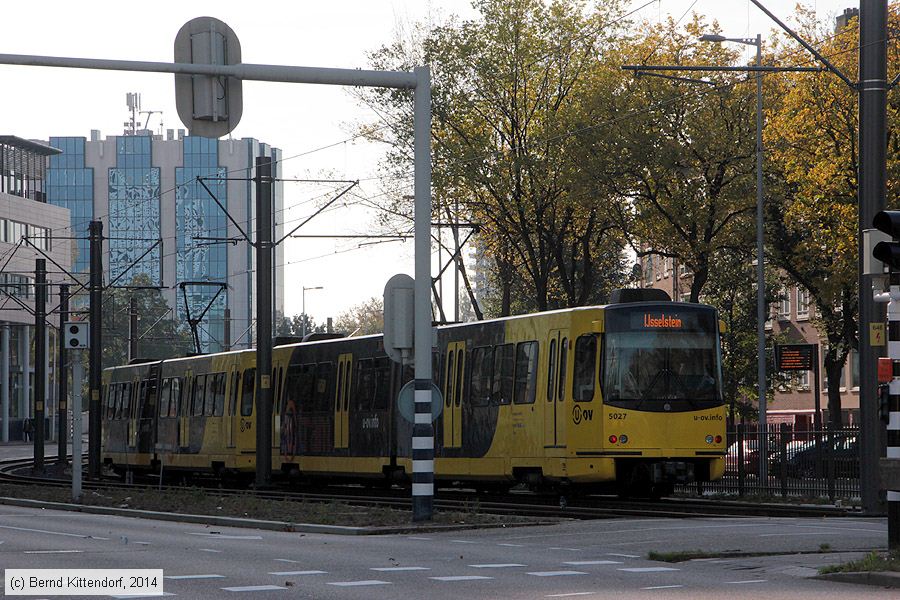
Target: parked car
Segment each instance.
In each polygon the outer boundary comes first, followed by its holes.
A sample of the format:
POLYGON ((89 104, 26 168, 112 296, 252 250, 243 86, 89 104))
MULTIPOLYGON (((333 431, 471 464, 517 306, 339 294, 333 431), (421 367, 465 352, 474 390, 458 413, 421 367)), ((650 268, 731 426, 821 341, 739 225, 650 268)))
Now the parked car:
MULTIPOLYGON (((803 443, 788 451, 784 467, 787 477, 805 478, 810 477, 826 477, 830 474, 829 461, 833 462, 833 473, 836 478, 859 478, 859 443, 856 435, 845 435, 837 434, 830 441, 824 435, 818 444, 815 440, 803 443)), ((774 475, 780 475, 782 466, 779 457, 773 465, 771 470, 774 475)))
MULTIPOLYGON (((744 473, 750 475, 758 473, 759 469, 759 441, 754 434, 749 434, 741 443, 743 446, 743 467, 744 473)), ((726 474, 730 474, 734 475, 738 474, 738 470, 740 455, 740 444, 735 442, 729 447, 726 458, 726 474)), ((770 457, 777 450, 773 440, 770 439, 768 445, 770 457)))

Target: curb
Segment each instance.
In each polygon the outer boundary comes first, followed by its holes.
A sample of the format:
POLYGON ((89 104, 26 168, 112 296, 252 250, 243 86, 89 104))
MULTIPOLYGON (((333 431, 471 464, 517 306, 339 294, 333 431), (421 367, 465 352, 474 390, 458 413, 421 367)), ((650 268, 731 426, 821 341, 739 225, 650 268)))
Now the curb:
POLYGON ((888 571, 874 571, 870 572, 861 572, 831 573, 814 576, 812 579, 875 586, 890 588, 900 588, 900 572, 888 571))
POLYGON ((247 518, 162 512, 134 509, 106 507, 5 497, 0 497, 0 504, 94 514, 159 520, 163 521, 286 532, 357 536, 362 535, 384 535, 499 528, 552 525, 557 523, 538 521, 531 523, 494 524, 484 525, 475 524, 435 525, 413 525, 374 527, 362 526, 363 527, 251 519, 247 518))

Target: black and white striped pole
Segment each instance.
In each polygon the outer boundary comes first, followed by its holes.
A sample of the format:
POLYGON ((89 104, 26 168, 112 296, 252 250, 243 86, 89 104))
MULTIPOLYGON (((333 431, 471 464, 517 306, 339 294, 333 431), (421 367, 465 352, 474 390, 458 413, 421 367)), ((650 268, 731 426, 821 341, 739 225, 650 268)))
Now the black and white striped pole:
MULTIPOLYGON (((900 271, 891 268, 890 277, 890 300, 887 311, 888 319, 888 354, 892 364, 892 372, 893 376, 889 384, 887 437, 886 458, 900 460, 900 271)), ((887 490, 888 510, 888 528, 889 548, 894 549, 900 548, 900 491, 887 490)))
MULTIPOLYGON (((889 273, 889 300, 887 312, 888 320, 888 354, 892 367, 892 377, 889 384, 888 395, 888 411, 887 440, 885 456, 887 462, 900 461, 900 242, 900 211, 881 211, 875 215, 873 222, 874 227, 891 237, 891 241, 881 241, 874 246, 872 255, 887 266, 889 273)), ((892 549, 900 549, 900 489, 887 489, 888 513, 888 546, 892 549)))

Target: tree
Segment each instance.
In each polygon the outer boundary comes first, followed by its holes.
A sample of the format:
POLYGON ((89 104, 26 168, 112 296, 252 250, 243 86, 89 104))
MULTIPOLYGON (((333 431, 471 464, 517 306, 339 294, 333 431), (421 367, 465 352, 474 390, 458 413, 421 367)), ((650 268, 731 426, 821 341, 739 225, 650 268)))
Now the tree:
MULTIPOLYGON (((173 312, 160 292, 152 289, 138 289, 112 288, 104 293, 103 308, 103 339, 102 362, 104 368, 127 364, 128 360, 130 312, 129 308, 131 297, 137 299, 137 312, 139 316, 138 336, 139 357, 161 359, 183 356, 195 350, 190 332, 185 324, 179 324, 172 316, 173 312)), ((152 285, 146 274, 140 274, 132 279, 128 285, 136 287, 152 285)))
POLYGON ((617 223, 625 231, 638 256, 655 255, 674 258, 691 270, 690 302, 698 302, 710 278, 715 276, 717 260, 733 252, 744 252, 751 247, 752 217, 755 205, 754 180, 754 87, 740 82, 741 76, 717 75, 708 87, 652 77, 621 78, 620 64, 729 65, 737 61, 737 52, 716 44, 697 42, 700 34, 709 30, 700 16, 679 31, 673 22, 647 27, 647 34, 634 39, 623 38, 605 68, 593 72, 596 84, 590 85, 581 127, 579 151, 585 168, 580 170, 583 188, 622 200, 611 205, 618 209, 617 223), (610 86, 608 78, 619 82, 610 86))
POLYGON ((335 323, 335 330, 349 335, 367 335, 383 333, 384 326, 383 307, 383 298, 374 297, 352 307, 347 311, 338 316, 335 323))
MULTIPOLYGON (((767 81, 767 95, 775 98, 767 115, 769 123, 766 132, 770 196, 767 203, 767 234, 771 259, 793 281, 808 291, 816 310, 814 324, 824 342, 823 355, 828 391, 828 406, 831 424, 839 428, 842 422, 841 409, 840 376, 851 349, 858 348, 858 288, 857 223, 858 154, 857 139, 858 109, 856 92, 833 74, 825 73, 784 73, 767 81)), ((837 33, 817 21, 813 12, 798 9, 800 35, 812 43, 853 81, 857 78, 859 29, 854 20, 837 33)), ((895 94, 888 94, 887 198, 896 197, 900 180, 900 139, 896 125, 900 116, 900 102, 895 94)), ((806 53, 791 41, 776 47, 779 63, 790 64, 805 59, 806 53)), ((900 47, 893 35, 888 42, 888 60, 895 63, 900 57, 900 47)), ((889 27, 893 32, 900 27, 900 18, 894 11, 889 13, 889 27)))
MULTIPOLYGON (((605 297, 611 279, 603 274, 621 272, 622 239, 608 217, 604 198, 574 194, 572 185, 578 165, 570 159, 573 138, 568 133, 587 72, 595 66, 598 49, 609 46, 619 29, 615 19, 620 13, 618 2, 605 2, 592 12, 585 12, 582 3, 572 0, 479 0, 474 4, 481 17, 461 23, 452 21, 421 34, 421 46, 412 48, 399 41, 372 54, 375 69, 410 69, 416 62, 433 66, 433 187, 440 217, 447 218, 459 207, 460 220, 479 223, 479 245, 488 257, 497 291, 496 313, 504 316, 514 311, 513 298, 519 299, 518 310, 546 310, 553 307, 581 305, 605 297)), ((411 104, 409 94, 390 90, 362 91, 359 96, 385 117, 375 137, 393 144, 385 169, 396 177, 406 177, 411 159, 411 104)), ((408 201, 395 198, 390 212, 409 215, 408 201)), ((475 311, 480 312, 465 270, 461 271, 475 311)))

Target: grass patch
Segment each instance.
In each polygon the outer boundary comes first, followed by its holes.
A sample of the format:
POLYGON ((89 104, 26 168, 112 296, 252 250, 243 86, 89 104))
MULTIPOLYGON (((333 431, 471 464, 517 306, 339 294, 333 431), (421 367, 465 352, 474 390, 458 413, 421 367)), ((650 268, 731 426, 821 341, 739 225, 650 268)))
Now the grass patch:
POLYGON ((861 559, 837 565, 829 565, 819 569, 819 574, 878 571, 900 571, 900 552, 895 552, 889 555, 873 551, 865 557, 861 559))
MULTIPOLYGON (((340 502, 322 502, 260 499, 249 493, 224 495, 210 489, 194 488, 159 490, 149 488, 140 490, 83 490, 81 505, 85 505, 167 512, 292 522, 364 527, 407 526, 412 522, 411 511, 384 507, 358 506, 340 502)), ((502 525, 535 522, 524 517, 504 516, 479 513, 477 504, 473 504, 465 511, 434 511, 433 525, 502 525)), ((41 500, 54 502, 71 503, 71 488, 0 484, 0 496, 41 500)))

